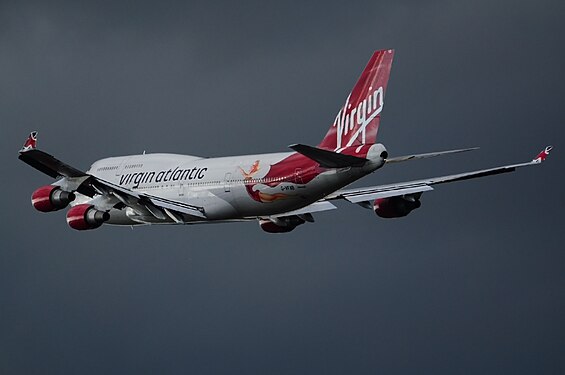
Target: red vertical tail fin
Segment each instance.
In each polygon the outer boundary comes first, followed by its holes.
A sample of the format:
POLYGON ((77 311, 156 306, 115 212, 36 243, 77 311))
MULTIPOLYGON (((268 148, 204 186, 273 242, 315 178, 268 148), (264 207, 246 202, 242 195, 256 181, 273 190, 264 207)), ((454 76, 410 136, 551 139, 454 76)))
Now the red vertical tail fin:
POLYGON ((389 77, 394 54, 394 50, 381 50, 374 53, 348 97, 344 105, 338 113, 333 124, 319 146, 321 148, 338 151, 346 147, 375 143, 380 120, 380 115, 383 109, 385 92, 389 77))

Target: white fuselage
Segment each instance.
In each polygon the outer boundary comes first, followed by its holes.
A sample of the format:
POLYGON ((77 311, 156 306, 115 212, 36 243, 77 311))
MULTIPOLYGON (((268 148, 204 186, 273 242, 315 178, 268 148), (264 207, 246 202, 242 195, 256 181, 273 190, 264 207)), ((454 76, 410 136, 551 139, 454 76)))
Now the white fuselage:
MULTIPOLYGON (((213 221, 246 220, 289 212, 306 206, 372 172, 383 165, 383 159, 373 155, 380 155, 384 146, 374 144, 375 150, 367 155, 369 161, 362 167, 352 167, 333 169, 320 168, 317 163, 297 153, 277 153, 214 158, 202 158, 188 155, 170 154, 148 154, 106 158, 95 162, 87 173, 91 175, 137 193, 168 199, 203 208, 206 218, 184 217, 184 221, 190 223, 213 221), (276 164, 280 169, 274 174, 269 172, 276 164)), ((111 209, 109 224, 126 225, 158 223, 163 220, 157 220, 148 212, 144 213, 128 208, 124 210, 111 209)), ((88 202, 88 197, 81 197, 75 204, 88 202)))

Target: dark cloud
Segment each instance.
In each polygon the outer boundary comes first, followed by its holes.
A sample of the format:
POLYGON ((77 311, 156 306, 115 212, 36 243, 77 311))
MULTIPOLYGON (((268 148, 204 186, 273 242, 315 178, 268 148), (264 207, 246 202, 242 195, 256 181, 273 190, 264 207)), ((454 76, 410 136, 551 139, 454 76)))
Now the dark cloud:
POLYGON ((376 371, 387 373, 560 373, 564 371, 565 307, 562 296, 565 279, 561 234, 564 203, 560 145, 565 144, 563 128, 564 3, 559 1, 381 2, 182 2, 0 3, 0 147, 3 181, 0 271, 0 373, 372 373, 376 371), (385 221, 356 206, 342 204, 338 212, 317 215, 317 222, 283 236, 268 236, 253 223, 186 227, 104 228, 83 234, 68 229, 62 213, 42 215, 28 206, 32 190, 51 181, 17 160, 17 151, 30 129, 40 130, 40 146, 82 169, 100 157, 146 151, 167 151, 208 156, 278 151, 295 142, 318 143, 373 50, 392 47, 397 50, 379 137, 393 155, 468 146, 483 146, 474 153, 388 167, 362 181, 366 184, 393 182, 526 160, 550 142, 558 147, 545 165, 513 174, 445 186, 424 195, 422 209, 401 220, 385 221))

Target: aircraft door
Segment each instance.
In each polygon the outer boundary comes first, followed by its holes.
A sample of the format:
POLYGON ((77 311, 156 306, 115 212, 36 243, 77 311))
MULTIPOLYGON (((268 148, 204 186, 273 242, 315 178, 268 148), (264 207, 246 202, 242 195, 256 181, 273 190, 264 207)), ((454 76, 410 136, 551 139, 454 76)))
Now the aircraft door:
POLYGON ((119 178, 122 174, 124 172, 124 168, 130 158, 128 157, 129 158, 124 158, 121 162, 117 167, 115 171, 115 174, 116 178, 119 178))
POLYGON ((224 188, 224 192, 229 193, 231 190, 231 173, 229 172, 225 174, 224 188))
POLYGON ((302 169, 300 168, 296 168, 295 171, 295 183, 301 185, 305 182, 303 182, 302 173, 302 169))

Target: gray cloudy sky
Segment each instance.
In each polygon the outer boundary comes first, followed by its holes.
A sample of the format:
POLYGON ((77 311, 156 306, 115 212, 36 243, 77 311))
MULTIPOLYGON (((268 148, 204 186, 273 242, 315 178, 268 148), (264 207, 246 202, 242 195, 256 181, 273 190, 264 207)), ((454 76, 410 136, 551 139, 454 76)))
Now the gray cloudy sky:
POLYGON ((0 166, 3 178, 0 265, 0 373, 11 374, 187 374, 246 374, 565 373, 565 282, 563 164, 564 131, 565 3, 559 0, 503 1, 231 2, 30 2, 0 1, 0 166), (85 233, 68 229, 63 212, 40 214, 29 206, 31 191, 52 181, 17 160, 17 152, 30 129, 40 130, 40 147, 82 169, 101 156, 163 151, 212 156, 285 150, 287 144, 319 142, 374 49, 397 49, 379 136, 392 155, 480 145, 482 149, 474 153, 387 167, 362 182, 366 184, 393 182, 528 160, 547 144, 556 144, 555 152, 545 165, 506 175, 440 187, 423 196, 423 207, 405 219, 386 221, 359 207, 342 204, 338 212, 317 215, 317 221, 286 235, 266 235, 254 223, 186 227, 104 228, 85 233))

